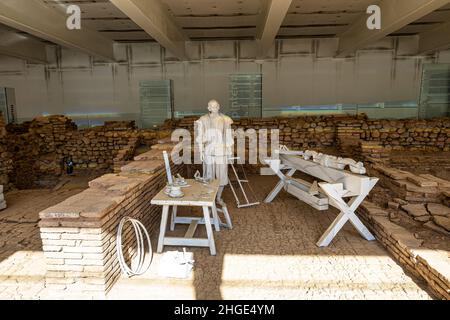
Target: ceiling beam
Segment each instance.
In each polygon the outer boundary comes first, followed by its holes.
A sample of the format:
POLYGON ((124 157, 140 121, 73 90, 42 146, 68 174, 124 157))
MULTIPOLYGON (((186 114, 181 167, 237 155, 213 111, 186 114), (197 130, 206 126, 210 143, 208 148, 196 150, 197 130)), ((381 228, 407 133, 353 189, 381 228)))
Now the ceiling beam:
POLYGON ((450 0, 398 0, 394 1, 390 0, 381 0, 378 4, 381 9, 381 29, 370 30, 367 26, 367 20, 370 16, 366 14, 362 17, 346 31, 339 36, 340 40, 338 53, 337 57, 345 57, 353 54, 356 50, 361 49, 372 43, 377 41, 442 7, 450 2, 450 0))
POLYGON ((261 14, 261 18, 260 22, 258 26, 257 36, 258 48, 258 56, 262 58, 269 50, 273 46, 275 39, 284 20, 288 12, 292 2, 292 0, 263 0, 264 6, 263 10, 261 14))
POLYGON ((6 31, 0 30, 0 54, 22 59, 31 62, 44 64, 48 63, 46 49, 46 45, 42 42, 22 34, 17 33, 12 31, 6 31))
POLYGON ((66 26, 67 16, 45 5, 42 1, 32 0, 0 0, 0 22, 8 26, 33 35, 39 38, 44 39, 62 46, 80 50, 89 54, 95 56, 108 60, 115 60, 114 55, 113 41, 104 37, 96 31, 92 31, 82 26, 82 30, 69 30, 66 26))
POLYGON ((436 28, 430 30, 426 32, 419 34, 419 53, 422 54, 429 53, 435 51, 446 49, 450 48, 450 22, 447 22, 440 25, 436 28))
POLYGON ((160 0, 110 0, 113 4, 144 30, 161 45, 181 60, 187 60, 187 57, 185 49, 185 42, 187 39, 182 30, 178 26, 170 15, 167 9, 160 0))

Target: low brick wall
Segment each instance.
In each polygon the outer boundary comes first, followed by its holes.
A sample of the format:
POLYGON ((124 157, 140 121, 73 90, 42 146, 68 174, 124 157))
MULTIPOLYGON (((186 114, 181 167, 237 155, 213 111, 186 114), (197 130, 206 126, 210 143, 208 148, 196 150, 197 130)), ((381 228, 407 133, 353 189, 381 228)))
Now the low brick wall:
POLYGON ((437 250, 422 248, 422 241, 415 238, 413 234, 404 228, 393 223, 389 220, 387 212, 372 203, 365 201, 358 210, 358 212, 363 221, 373 232, 382 245, 396 258, 403 267, 416 276, 424 280, 435 295, 440 299, 450 300, 450 266, 447 255, 437 250))
MULTIPOLYGON (((117 174, 108 174, 90 182, 90 188, 79 194, 51 208, 46 209, 40 213, 41 220, 39 224, 47 266, 46 287, 59 297, 103 298, 111 287, 118 279, 121 273, 116 254, 116 237, 118 225, 121 219, 126 216, 137 219, 143 223, 151 234, 159 228, 161 208, 150 205, 150 201, 166 184, 167 180, 163 161, 159 158, 162 150, 153 150, 145 159, 133 162, 122 168, 122 172, 117 174)), ((135 252, 131 249, 135 243, 134 232, 130 228, 124 232, 123 238, 124 248, 128 248, 128 260, 131 260, 135 252)), ((184 173, 184 167, 172 165, 173 174, 184 173)))

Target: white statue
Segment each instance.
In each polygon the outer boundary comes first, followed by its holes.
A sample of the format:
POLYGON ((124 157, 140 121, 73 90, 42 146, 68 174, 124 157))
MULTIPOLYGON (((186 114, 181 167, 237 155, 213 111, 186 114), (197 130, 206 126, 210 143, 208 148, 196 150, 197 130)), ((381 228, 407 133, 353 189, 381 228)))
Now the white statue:
POLYGON ((218 179, 221 187, 228 185, 228 159, 233 156, 233 151, 234 141, 231 129, 232 119, 224 114, 220 113, 220 104, 215 100, 211 100, 208 105, 209 114, 202 116, 196 123, 197 136, 196 137, 196 144, 201 156, 203 164, 203 179, 210 180, 218 179))

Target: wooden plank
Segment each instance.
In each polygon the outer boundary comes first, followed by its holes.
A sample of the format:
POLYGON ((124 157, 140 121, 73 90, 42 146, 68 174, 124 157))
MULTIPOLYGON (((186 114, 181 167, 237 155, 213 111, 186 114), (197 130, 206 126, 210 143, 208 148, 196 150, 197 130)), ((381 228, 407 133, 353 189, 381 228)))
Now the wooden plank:
POLYGON ((185 238, 169 237, 165 237, 163 242, 164 246, 185 246, 206 247, 210 247, 209 243, 208 239, 199 238, 201 239, 193 238, 185 238))
POLYGON ((197 220, 193 220, 190 225, 185 235, 185 238, 193 238, 194 235, 196 231, 197 227, 199 223, 199 221, 197 220))
POLYGON ((312 161, 305 160, 301 157, 288 155, 279 155, 282 162, 298 170, 329 183, 341 183, 344 185, 344 189, 350 191, 349 196, 355 196, 360 194, 364 191, 363 187, 370 179, 369 177, 352 173, 350 171, 342 170, 326 167, 312 161))
POLYGON ((308 191, 305 191, 295 186, 289 184, 286 188, 286 191, 296 197, 300 200, 306 203, 316 209, 320 211, 328 210, 329 207, 328 202, 328 198, 321 198, 311 195, 310 195, 308 191))
POLYGON ((176 217, 175 222, 175 224, 179 224, 190 225, 193 221, 197 221, 197 224, 202 225, 206 224, 205 223, 204 218, 196 217, 176 217))

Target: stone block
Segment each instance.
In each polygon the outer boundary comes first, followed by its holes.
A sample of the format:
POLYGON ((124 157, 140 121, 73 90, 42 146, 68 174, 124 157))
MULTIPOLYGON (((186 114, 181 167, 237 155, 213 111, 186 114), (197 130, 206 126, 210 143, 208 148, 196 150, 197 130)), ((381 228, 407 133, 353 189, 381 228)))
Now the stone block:
POLYGON ((450 218, 442 216, 439 216, 437 215, 433 217, 433 221, 439 226, 443 228, 448 232, 450 232, 450 218))
POLYGON ((428 203, 427 205, 427 209, 431 215, 436 216, 442 216, 450 218, 450 207, 439 204, 433 203, 428 203))
POLYGON ((401 208, 405 211, 411 216, 415 218, 420 217, 428 216, 430 215, 428 211, 426 209, 424 204, 409 204, 401 207, 401 208))

